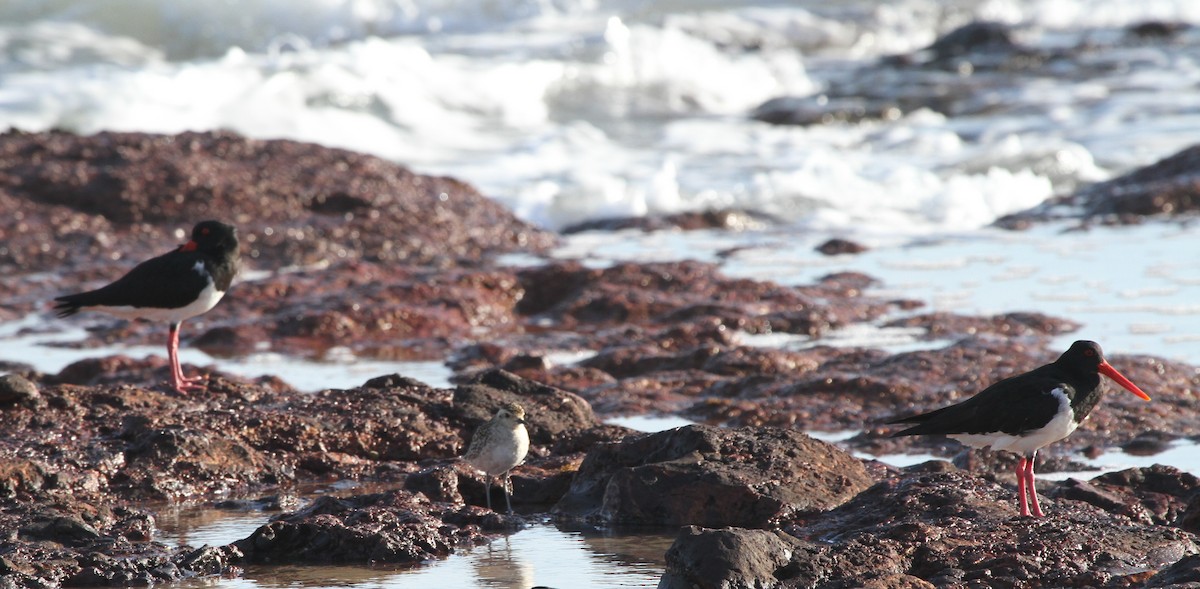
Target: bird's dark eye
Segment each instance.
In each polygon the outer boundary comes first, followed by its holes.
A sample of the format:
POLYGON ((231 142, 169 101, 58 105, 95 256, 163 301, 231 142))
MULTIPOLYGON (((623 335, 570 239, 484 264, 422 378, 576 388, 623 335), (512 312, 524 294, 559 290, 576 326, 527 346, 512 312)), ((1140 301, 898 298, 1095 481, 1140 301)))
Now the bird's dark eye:
POLYGON ((1095 351, 1091 349, 1086 349, 1084 352, 1085 355, 1089 357, 1095 356, 1095 351))
POLYGON ((208 228, 203 228, 201 231, 202 235, 206 235, 210 234, 210 229, 208 228))

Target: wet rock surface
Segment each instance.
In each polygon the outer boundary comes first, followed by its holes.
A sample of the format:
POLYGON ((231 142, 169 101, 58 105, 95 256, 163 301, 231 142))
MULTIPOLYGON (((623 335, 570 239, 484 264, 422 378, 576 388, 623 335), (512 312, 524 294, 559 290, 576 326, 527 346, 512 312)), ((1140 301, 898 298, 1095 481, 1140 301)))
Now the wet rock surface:
POLYGON ((692 524, 710 526, 765 526, 799 514, 824 510, 843 502, 874 482, 859 460, 832 446, 792 430, 769 428, 743 428, 731 429, 694 425, 642 436, 630 436, 618 443, 595 447, 584 460, 568 492, 554 508, 557 514, 610 524, 692 524))
MULTIPOLYGON (((0 205, 17 213, 0 220, 0 269, 8 277, 0 321, 43 312, 49 297, 110 281, 137 261, 176 245, 196 217, 228 212, 241 231, 246 274, 214 310, 185 324, 184 341, 217 357, 212 366, 185 366, 187 374, 207 373, 207 391, 183 397, 169 391, 166 359, 110 355, 78 361, 51 375, 19 363, 0 368, 0 523, 0 577, 12 586, 157 584, 195 575, 237 574, 239 565, 273 562, 418 563, 513 532, 528 518, 558 517, 573 522, 697 525, 682 532, 665 583, 690 582, 702 587, 733 566, 764 586, 981 586, 1166 584, 1195 578, 1193 532, 1200 528, 1200 501, 1194 477, 1162 466, 1039 485, 1050 519, 1034 522, 1016 518, 1011 454, 971 451, 937 437, 890 438, 885 421, 962 400, 994 382, 1056 358, 1050 342, 1079 328, 1069 320, 1029 312, 981 317, 922 311, 918 301, 872 297, 873 277, 843 271, 800 286, 725 276, 717 265, 692 261, 616 264, 602 269, 567 260, 516 268, 497 264, 496 253, 544 254, 556 237, 523 224, 460 181, 420 176, 374 158, 292 142, 252 141, 225 133, 159 136, 102 133, 93 137, 8 133, 0 138, 0 205), (339 481, 366 481, 386 486, 383 491, 279 505, 285 512, 247 539, 224 547, 170 547, 159 542, 149 502, 238 500, 339 481), (317 359, 439 360, 452 369, 454 388, 434 388, 399 374, 372 375, 359 387, 314 392, 286 373, 247 380, 220 372, 221 360, 263 351, 317 359), (486 512, 485 478, 456 459, 479 424, 510 400, 525 406, 533 446, 525 463, 512 473, 515 518, 486 512), (826 345, 839 330, 864 326, 902 331, 919 340, 915 352, 826 345), (650 436, 601 422, 606 417, 639 414, 680 415, 705 424, 650 436), (956 459, 899 472, 880 463, 858 461, 839 448, 881 454, 916 452, 956 459), (832 447, 799 431, 862 431, 832 447), (758 336, 783 336, 795 344, 759 346, 758 336), (1094 539, 1085 536, 1088 525, 1107 530, 1094 539)), ((1195 432, 1200 375, 1193 366, 1109 350, 1110 362, 1155 398, 1147 404, 1114 387, 1078 432, 1040 453, 1038 472, 1079 468, 1068 452, 1095 455, 1112 446, 1150 453, 1195 432)), ((985 27, 890 68, 1016 67, 1028 56, 985 27)), ((164 344, 166 326, 89 315, 21 333, 84 326, 83 340, 54 345, 102 348, 115 344, 164 344)), ((668 228, 734 228, 755 214, 717 211, 665 220, 668 228)), ((1187 175, 1187 157, 1155 173, 1187 175)))
MULTIPOLYGON (((523 403, 535 448, 517 474, 514 504, 550 506, 566 491, 570 478, 590 444, 619 439, 626 429, 599 425, 587 404, 573 394, 498 371, 489 371, 455 389, 436 389, 397 375, 380 376, 357 388, 311 394, 212 375, 208 391, 187 398, 129 385, 59 385, 66 377, 29 374, 6 379, 38 386, 40 403, 36 408, 18 404, 0 409, 0 425, 8 434, 0 443, 0 526, 11 532, 3 542, 5 575, 18 586, 147 584, 232 572, 246 563, 287 562, 387 563, 414 563, 448 555, 453 549, 482 543, 520 527, 520 520, 505 519, 483 508, 483 477, 457 461, 474 429, 506 401, 523 403), (194 501, 220 496, 239 496, 343 480, 367 480, 417 488, 348 498, 331 497, 275 520, 241 543, 215 549, 171 548, 155 540, 156 530, 151 512, 125 505, 165 500, 194 501), (404 479, 424 465, 453 473, 443 492, 404 479)), ((157 362, 122 360, 122 370, 138 383, 164 377, 157 362)))
POLYGON ((456 549, 484 543, 494 538, 495 532, 510 530, 520 522, 483 509, 433 503, 423 495, 397 490, 377 494, 361 495, 348 498, 323 497, 302 510, 281 516, 256 530, 251 536, 232 545, 244 553, 246 562, 260 564, 414 564, 448 556, 456 549))
MULTIPOLYGON (((419 175, 379 158, 292 141, 258 141, 225 132, 188 133, 172 136, 106 132, 84 137, 63 133, 4 133, 0 138, 0 208, 16 212, 0 220, 0 271, 13 279, 1 307, 9 319, 44 310, 52 296, 84 290, 115 280, 136 263, 179 245, 194 222, 215 217, 239 227, 244 276, 235 282, 236 296, 186 326, 183 337, 199 337, 212 349, 236 354, 273 341, 282 351, 323 350, 356 335, 377 356, 397 353, 397 347, 379 350, 381 343, 428 340, 465 337, 486 326, 506 323, 520 288, 508 273, 448 269, 475 266, 485 258, 506 252, 540 253, 555 243, 556 236, 521 222, 501 206, 458 180, 419 175), (268 275, 260 280, 246 279, 258 271, 268 275)), ((162 344, 166 335, 143 322, 127 323, 89 314, 81 324, 106 328, 89 336, 84 346, 114 341, 162 344)))
POLYGON ((1127 224, 1142 222, 1146 217, 1194 217, 1200 209, 1200 173, 1196 170, 1200 161, 1200 146, 1191 146, 1150 165, 1132 171, 1107 181, 1086 186, 1071 194, 1052 199, 1030 210, 1003 217, 995 223, 1000 227, 1021 228, 1033 223, 1081 216, 1088 222, 1127 224))
POLYGON ((781 222, 779 220, 760 212, 732 209, 711 209, 698 212, 687 212, 669 215, 613 218, 591 221, 568 226, 562 229, 563 234, 570 234, 588 231, 615 231, 631 229, 637 229, 648 232, 672 229, 688 231, 706 229, 733 230, 743 230, 760 228, 781 222))
MULTIPOLYGON (((772 99, 757 107, 751 114, 751 118, 773 124, 812 125, 869 120, 892 120, 922 108, 953 116, 993 111, 1002 107, 987 96, 1011 84, 1013 72, 1021 72, 1024 77, 1052 76, 1054 63, 1063 57, 1054 53, 1031 49, 1015 43, 1010 25, 994 22, 971 22, 947 33, 925 48, 908 54, 889 56, 859 68, 849 75, 837 77, 819 96, 783 96, 772 99)), ((1062 51, 1087 51, 1085 47, 1062 51)))
POLYGON ((684 528, 668 553, 663 587, 765 586, 770 587, 958 586, 969 587, 1123 587, 1140 586, 1158 571, 1200 550, 1197 536, 1179 529, 1140 523, 1086 504, 1067 500, 1048 501, 1048 517, 1036 519, 1018 517, 1013 490, 987 479, 954 470, 930 472, 909 472, 883 481, 839 507, 777 530, 684 528))

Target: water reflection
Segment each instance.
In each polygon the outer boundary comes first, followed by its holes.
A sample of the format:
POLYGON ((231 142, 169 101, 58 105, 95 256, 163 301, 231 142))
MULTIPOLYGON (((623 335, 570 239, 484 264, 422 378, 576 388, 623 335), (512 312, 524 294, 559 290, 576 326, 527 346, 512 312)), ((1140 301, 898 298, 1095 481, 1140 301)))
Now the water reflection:
MULTIPOLYGON (((247 589, 284 587, 331 588, 473 587, 496 589, 528 589, 535 586, 558 587, 655 587, 664 568, 664 554, 676 535, 676 528, 624 530, 562 527, 549 522, 537 522, 516 533, 441 560, 410 566, 246 566, 240 578, 211 578, 186 581, 177 587, 211 587, 247 589)), ((247 537, 268 520, 272 513, 192 506, 162 508, 156 515, 159 527, 158 539, 170 545, 223 545, 247 537)))
POLYGON ((524 589, 534 586, 534 569, 531 563, 521 558, 519 552, 514 552, 509 536, 488 545, 474 554, 471 563, 478 587, 493 587, 499 589, 524 589))

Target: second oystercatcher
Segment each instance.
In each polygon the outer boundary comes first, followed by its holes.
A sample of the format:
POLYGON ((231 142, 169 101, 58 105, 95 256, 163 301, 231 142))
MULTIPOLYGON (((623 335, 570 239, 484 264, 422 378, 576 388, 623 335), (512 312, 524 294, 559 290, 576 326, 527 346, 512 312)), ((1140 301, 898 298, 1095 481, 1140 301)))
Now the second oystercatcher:
POLYGON ((102 311, 126 319, 144 319, 170 322, 170 332, 167 347, 172 373, 172 386, 181 393, 206 387, 197 383, 204 379, 184 377, 178 357, 179 328, 182 321, 201 314, 213 308, 229 288, 239 266, 239 245, 235 227, 212 220, 201 222, 194 226, 190 241, 167 253, 143 262, 116 281, 96 290, 57 297, 55 309, 60 317, 66 317, 86 309, 102 311))
POLYGON ((891 434, 895 436, 932 434, 945 435, 972 447, 1011 451, 1022 456, 1015 470, 1022 516, 1042 517, 1034 484, 1034 464, 1038 450, 1071 434, 1098 403, 1102 395, 1099 375, 1103 374, 1142 399, 1149 401, 1150 397, 1105 361, 1099 345, 1091 341, 1077 341, 1054 362, 995 383, 963 402, 926 413, 899 419, 888 423, 916 423, 913 427, 891 434))

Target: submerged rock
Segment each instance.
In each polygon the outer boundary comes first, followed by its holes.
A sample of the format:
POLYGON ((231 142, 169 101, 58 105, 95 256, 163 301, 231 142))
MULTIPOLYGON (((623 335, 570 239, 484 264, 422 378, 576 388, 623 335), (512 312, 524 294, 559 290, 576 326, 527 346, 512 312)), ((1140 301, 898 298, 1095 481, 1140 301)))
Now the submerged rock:
POLYGON ((733 209, 710 209, 703 211, 654 216, 624 217, 594 220, 567 226, 560 231, 566 235, 590 231, 615 231, 631 229, 639 229, 646 232, 673 229, 688 231, 707 229, 730 230, 743 230, 756 229, 775 224, 779 224, 780 220, 759 212, 733 209))

